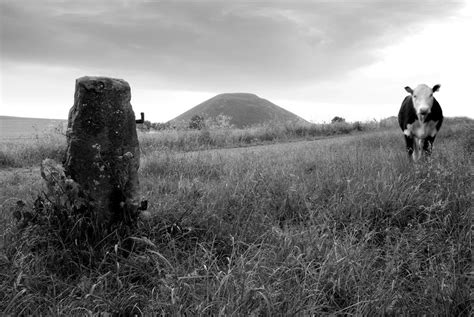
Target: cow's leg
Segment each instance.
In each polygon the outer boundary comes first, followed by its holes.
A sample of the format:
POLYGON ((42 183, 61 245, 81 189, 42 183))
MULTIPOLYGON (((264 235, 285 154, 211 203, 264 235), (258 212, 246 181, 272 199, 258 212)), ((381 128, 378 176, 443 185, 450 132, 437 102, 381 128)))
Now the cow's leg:
POLYGON ((407 152, 410 159, 414 158, 413 157, 414 148, 415 146, 414 141, 415 141, 413 137, 405 135, 405 139, 407 152))
POLYGON ((430 156, 432 151, 432 147, 435 137, 434 137, 429 136, 425 138, 423 146, 423 151, 426 156, 430 156))
POLYGON ((422 156, 422 149, 424 140, 416 137, 414 139, 414 148, 413 159, 414 161, 418 161, 422 156))

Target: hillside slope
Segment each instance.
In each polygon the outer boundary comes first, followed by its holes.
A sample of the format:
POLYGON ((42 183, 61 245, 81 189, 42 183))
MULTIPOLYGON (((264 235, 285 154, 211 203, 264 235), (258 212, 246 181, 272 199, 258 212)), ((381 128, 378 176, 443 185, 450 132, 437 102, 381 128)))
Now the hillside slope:
POLYGON ((36 135, 51 131, 58 127, 63 127, 67 124, 67 120, 55 119, 31 118, 20 117, 4 116, 0 116, 0 139, 30 138, 36 135))
POLYGON ((253 94, 245 93, 227 93, 220 94, 194 107, 175 118, 170 122, 188 122, 193 116, 198 115, 208 118, 213 118, 221 114, 227 116, 231 117, 230 123, 238 128, 272 121, 273 122, 301 121, 305 122, 305 120, 298 116, 276 105, 265 99, 259 97, 253 94))

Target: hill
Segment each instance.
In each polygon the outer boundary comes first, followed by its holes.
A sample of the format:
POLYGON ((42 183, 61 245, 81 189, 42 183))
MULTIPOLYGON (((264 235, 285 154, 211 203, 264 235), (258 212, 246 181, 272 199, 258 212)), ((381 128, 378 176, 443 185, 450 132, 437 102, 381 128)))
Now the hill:
POLYGON ((0 139, 32 138, 36 135, 41 134, 45 132, 51 131, 58 127, 63 127, 67 124, 67 120, 53 119, 31 118, 18 117, 6 116, 0 116, 0 139))
POLYGON ((306 122, 304 119, 280 107, 265 99, 261 98, 256 95, 247 93, 227 93, 220 94, 192 108, 169 122, 189 122, 193 116, 198 115, 208 118, 214 118, 221 114, 231 118, 230 123, 236 127, 241 128, 272 121, 273 122, 301 121, 306 122))

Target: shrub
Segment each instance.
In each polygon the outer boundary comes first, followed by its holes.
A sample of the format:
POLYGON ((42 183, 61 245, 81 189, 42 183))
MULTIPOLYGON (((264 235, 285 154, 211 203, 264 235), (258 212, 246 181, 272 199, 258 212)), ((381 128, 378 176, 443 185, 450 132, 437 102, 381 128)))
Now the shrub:
POLYGON ((198 115, 195 115, 190 119, 189 126, 190 129, 199 130, 200 130, 205 127, 205 122, 203 117, 198 115))
POLYGON ((335 116, 331 121, 331 123, 338 123, 347 121, 345 119, 341 117, 335 116))

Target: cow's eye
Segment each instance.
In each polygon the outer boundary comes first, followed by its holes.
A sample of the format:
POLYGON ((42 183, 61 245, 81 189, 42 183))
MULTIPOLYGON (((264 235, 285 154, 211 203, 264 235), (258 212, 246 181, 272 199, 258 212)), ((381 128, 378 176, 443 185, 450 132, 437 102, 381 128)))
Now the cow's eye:
POLYGON ((416 99, 418 97, 415 95, 412 96, 416 99))
POLYGON ((433 97, 433 94, 430 94, 430 97, 433 97))

